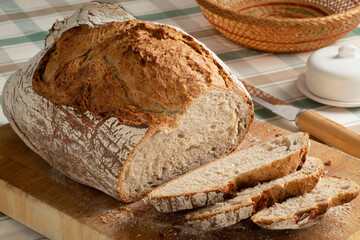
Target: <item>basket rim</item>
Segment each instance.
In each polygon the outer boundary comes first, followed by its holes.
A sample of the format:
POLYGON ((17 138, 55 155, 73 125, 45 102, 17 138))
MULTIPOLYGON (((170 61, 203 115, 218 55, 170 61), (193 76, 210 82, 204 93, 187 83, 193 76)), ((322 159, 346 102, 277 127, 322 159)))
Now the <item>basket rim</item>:
POLYGON ((336 21, 344 19, 348 19, 356 15, 360 16, 360 1, 359 5, 347 11, 339 13, 329 15, 321 17, 307 18, 286 18, 266 17, 266 18, 245 14, 236 12, 232 9, 227 8, 216 4, 211 0, 196 0, 198 4, 210 11, 218 15, 219 14, 204 6, 204 2, 206 5, 210 5, 214 8, 217 8, 227 15, 222 17, 235 20, 242 20, 240 19, 247 20, 245 19, 252 20, 256 20, 260 22, 270 22, 270 21, 274 24, 281 24, 285 23, 292 24, 300 24, 298 23, 304 24, 315 25, 320 23, 330 22, 336 20, 336 21))

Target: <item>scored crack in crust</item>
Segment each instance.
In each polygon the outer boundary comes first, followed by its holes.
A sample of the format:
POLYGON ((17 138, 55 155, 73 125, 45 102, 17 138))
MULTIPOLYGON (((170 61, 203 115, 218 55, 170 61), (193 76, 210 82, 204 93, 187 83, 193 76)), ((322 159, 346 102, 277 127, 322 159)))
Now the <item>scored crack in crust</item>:
POLYGON ((176 125, 177 117, 185 112, 193 99, 198 97, 209 88, 214 87, 235 89, 233 81, 219 64, 214 59, 209 52, 191 37, 170 27, 137 20, 131 20, 122 22, 114 22, 94 28, 84 25, 73 28, 63 33, 50 50, 46 53, 34 75, 33 84, 35 91, 54 103, 75 107, 84 111, 88 110, 102 117, 117 116, 121 123, 138 125, 169 124, 167 126, 176 125))

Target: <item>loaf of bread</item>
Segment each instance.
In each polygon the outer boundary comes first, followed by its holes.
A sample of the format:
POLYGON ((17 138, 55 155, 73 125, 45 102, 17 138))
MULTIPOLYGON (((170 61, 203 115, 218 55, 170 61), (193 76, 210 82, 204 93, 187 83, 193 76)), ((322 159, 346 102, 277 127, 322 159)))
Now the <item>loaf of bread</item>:
POLYGON ((283 177, 249 188, 244 189, 237 193, 235 197, 208 207, 201 208, 190 212, 185 215, 185 222, 189 225, 200 230, 213 230, 222 228, 233 225, 249 217, 254 213, 263 209, 269 207, 275 203, 284 201, 285 199, 308 192, 314 188, 323 172, 323 164, 321 160, 313 157, 308 157, 301 169, 283 177))
POLYGON ((302 165, 308 152, 309 142, 309 138, 307 134, 303 133, 288 134, 290 135, 281 136, 238 152, 235 152, 191 171, 158 187, 148 194, 149 201, 159 212, 173 212, 181 210, 191 209, 211 205, 223 201, 226 194, 235 194, 236 190, 244 187, 253 186, 260 182, 268 181, 274 179, 284 176, 292 172, 302 165))
POLYGON ((45 48, 8 79, 3 91, 3 110, 12 127, 27 145, 55 168, 75 180, 98 189, 120 200, 128 202, 140 199, 154 188, 182 174, 231 152, 237 147, 247 132, 254 116, 252 103, 250 97, 242 85, 218 57, 202 44, 178 28, 155 23, 136 20, 120 7, 110 4, 92 2, 87 4, 70 17, 54 24, 46 41, 45 48))

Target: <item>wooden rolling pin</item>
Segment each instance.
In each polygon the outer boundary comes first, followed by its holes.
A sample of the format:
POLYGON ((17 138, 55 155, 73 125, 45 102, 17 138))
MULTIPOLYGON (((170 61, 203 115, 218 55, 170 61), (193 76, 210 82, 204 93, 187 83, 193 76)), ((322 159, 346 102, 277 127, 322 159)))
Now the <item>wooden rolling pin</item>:
POLYGON ((299 113, 296 119, 296 123, 301 130, 307 132, 311 135, 317 138, 325 143, 329 145, 337 148, 347 153, 356 157, 360 158, 360 134, 333 121, 327 118, 312 110, 306 110, 299 113))

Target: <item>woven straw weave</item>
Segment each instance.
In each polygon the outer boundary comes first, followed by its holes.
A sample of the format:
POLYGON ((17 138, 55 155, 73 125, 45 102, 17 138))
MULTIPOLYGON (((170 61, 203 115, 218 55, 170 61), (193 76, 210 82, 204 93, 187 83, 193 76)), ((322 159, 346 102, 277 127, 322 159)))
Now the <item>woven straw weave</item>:
POLYGON ((348 33, 358 25, 360 21, 360 1, 354 0, 288 0, 284 1, 274 0, 197 0, 198 3, 204 15, 211 24, 224 35, 228 38, 244 46, 270 52, 300 52, 313 50, 327 46, 331 44, 348 33))

